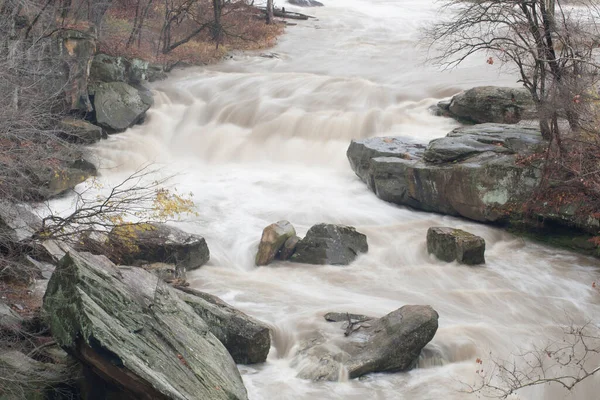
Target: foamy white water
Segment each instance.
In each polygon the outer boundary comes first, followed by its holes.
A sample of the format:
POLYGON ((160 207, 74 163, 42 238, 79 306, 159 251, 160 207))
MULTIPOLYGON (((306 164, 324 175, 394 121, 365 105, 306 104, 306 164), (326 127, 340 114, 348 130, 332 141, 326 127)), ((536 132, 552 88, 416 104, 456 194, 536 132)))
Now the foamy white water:
MULTIPOLYGON (((115 183, 146 161, 163 164, 165 173, 181 173, 174 181, 181 192, 193 192, 200 217, 186 217, 179 227, 206 237, 211 251, 211 263, 188 275, 193 287, 208 291, 272 326, 276 336, 266 365, 240 366, 251 399, 461 399, 476 398, 459 391, 460 382, 474 383, 477 357, 486 358, 490 353, 503 358, 534 343, 543 343, 567 317, 577 321, 598 320, 600 295, 590 287, 598 277, 598 261, 518 239, 497 229, 458 219, 408 210, 378 200, 352 172, 344 155, 351 139, 395 134, 424 143, 458 126, 454 121, 430 115, 426 107, 463 89, 482 84, 514 85, 516 79, 485 63, 485 56, 472 58, 458 70, 443 73, 425 62, 424 53, 417 48, 419 27, 436 18, 434 0, 323 0, 327 7, 304 10, 319 18, 290 27, 272 51, 277 59, 247 53, 215 66, 181 71, 155 86, 157 103, 149 112, 146 122, 96 145, 94 150, 104 168, 102 180, 115 183), (337 327, 325 322, 321 315, 329 311, 345 311, 381 316, 406 304, 430 304, 440 313, 440 328, 416 370, 406 373, 376 374, 348 382, 315 383, 295 378, 297 370, 291 366, 296 343, 318 330, 329 336, 342 334, 337 327), (256 269, 253 260, 263 227, 281 219, 290 220, 302 235, 313 223, 326 222, 352 225, 368 236, 370 251, 348 267, 294 265, 286 262, 256 269), (461 227, 487 239, 487 265, 477 268, 442 263, 425 254, 425 233, 433 224, 461 227)), ((522 399, 597 399, 599 379, 580 386, 572 393, 541 387, 519 393, 522 399)))

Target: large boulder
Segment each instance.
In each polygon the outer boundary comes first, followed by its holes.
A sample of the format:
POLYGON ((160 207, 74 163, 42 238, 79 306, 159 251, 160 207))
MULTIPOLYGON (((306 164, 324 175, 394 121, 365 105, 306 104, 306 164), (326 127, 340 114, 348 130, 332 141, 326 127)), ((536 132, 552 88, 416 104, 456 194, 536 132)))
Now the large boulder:
POLYGON ((338 380, 342 377, 356 378, 373 372, 396 372, 408 370, 414 366, 423 348, 434 336, 438 327, 438 313, 429 306, 407 305, 379 319, 353 322, 351 327, 346 326, 344 335, 329 340, 313 339, 305 343, 293 362, 300 367, 299 377, 314 380, 338 380))
POLYGON ((227 349, 237 364, 252 364, 265 362, 270 349, 270 332, 268 326, 237 310, 215 296, 195 290, 181 287, 179 297, 189 305, 207 324, 210 330, 223 344, 227 349))
POLYGON ((348 265, 361 253, 366 253, 368 249, 367 239, 365 235, 355 230, 355 228, 348 226, 328 224, 319 224, 311 227, 304 238, 298 242, 296 249, 291 258, 293 262, 309 264, 348 265))
POLYGON ((109 235, 109 243, 115 259, 119 259, 122 263, 139 265, 143 264, 160 263, 174 264, 181 273, 199 268, 210 260, 210 252, 204 237, 187 233, 177 228, 159 223, 147 223, 138 225, 119 227, 114 228, 109 235))
POLYGON ((427 249, 429 254, 433 254, 439 259, 446 262, 456 261, 462 264, 470 265, 485 264, 485 240, 478 236, 472 234, 463 230, 444 227, 431 227, 427 233, 427 249))
POLYGON ((262 266, 270 264, 275 258, 281 248, 283 247, 287 240, 295 236, 296 232, 291 223, 287 221, 278 221, 278 222, 270 225, 264 228, 255 261, 256 266, 262 266))
POLYGON ((42 219, 36 214, 26 205, 13 203, 5 200, 0 200, 0 234, 3 238, 2 242, 20 242, 29 239, 38 231, 42 228, 42 219))
POLYGON ((123 131, 133 125, 142 121, 145 116, 145 112, 152 106, 153 102, 152 94, 147 90, 143 88, 135 88, 123 82, 97 83, 89 89, 90 94, 94 107, 96 123, 107 130, 110 133, 123 131))
POLYGON ((438 104, 440 109, 449 112, 450 116, 462 120, 478 123, 485 123, 489 122, 511 124, 516 123, 523 119, 530 119, 536 117, 535 105, 532 97, 529 91, 523 88, 518 88, 488 86, 476 87, 458 94, 453 97, 446 109, 446 103, 438 104))
POLYGON ((86 366, 94 370, 107 385, 97 387, 118 386, 125 398, 152 399, 247 399, 247 394, 236 365, 224 346, 211 332, 207 325, 190 306, 180 299, 175 290, 150 273, 135 267, 117 267, 105 257, 82 253, 71 252, 62 259, 50 281, 44 299, 43 309, 48 317, 51 331, 56 342, 86 366))
POLYGON ((528 229, 539 228, 539 221, 550 221, 566 228, 597 235, 600 230, 600 218, 590 211, 590 204, 573 202, 559 206, 545 205, 530 218, 525 219, 523 205, 532 198, 541 181, 542 161, 532 156, 545 148, 546 144, 537 128, 516 125, 494 124, 489 123, 454 129, 445 137, 431 141, 425 149, 415 149, 415 144, 405 142, 400 138, 374 138, 352 141, 347 152, 350 164, 355 172, 380 199, 426 211, 468 218, 476 221, 500 224, 517 224, 528 229))

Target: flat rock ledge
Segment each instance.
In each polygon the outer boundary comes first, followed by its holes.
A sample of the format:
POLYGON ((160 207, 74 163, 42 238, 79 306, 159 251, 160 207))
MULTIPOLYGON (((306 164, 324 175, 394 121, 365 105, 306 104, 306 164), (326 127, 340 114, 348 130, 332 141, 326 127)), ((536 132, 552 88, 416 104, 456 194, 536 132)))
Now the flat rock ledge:
MULTIPOLYGON (((541 181, 540 162, 522 163, 518 161, 543 147, 544 142, 538 129, 525 126, 487 123, 454 129, 445 137, 433 140, 426 146, 419 146, 394 137, 382 137, 351 141, 347 154, 350 164, 357 175, 380 198, 386 201, 426 211, 462 217, 481 222, 501 224, 527 224, 522 215, 522 205, 529 200, 541 181)), ((600 219, 577 210, 586 208, 584 204, 569 204, 557 209, 548 209, 534 216, 541 220, 550 221, 562 226, 592 234, 600 232, 600 219)))
POLYGON ((170 287, 153 274, 136 267, 117 267, 105 257, 82 253, 70 252, 60 262, 48 285, 44 300, 43 308, 49 319, 50 328, 57 343, 86 366, 92 368, 104 382, 118 388, 126 397, 138 399, 221 399, 226 400, 247 399, 247 394, 237 367, 224 345, 214 336, 206 322, 170 287))

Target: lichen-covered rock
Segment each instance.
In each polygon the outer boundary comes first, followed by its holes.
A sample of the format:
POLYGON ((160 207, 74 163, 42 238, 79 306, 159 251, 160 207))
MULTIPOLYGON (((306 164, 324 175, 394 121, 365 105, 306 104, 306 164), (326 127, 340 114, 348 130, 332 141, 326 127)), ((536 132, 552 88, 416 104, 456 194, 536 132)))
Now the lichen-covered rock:
POLYGON ((435 255, 438 259, 448 262, 456 261, 463 264, 470 265, 485 264, 485 240, 480 237, 459 229, 444 227, 431 227, 427 233, 427 249, 429 254, 435 255))
POLYGON ((36 171, 38 174, 38 178, 42 183, 40 190, 41 197, 45 199, 57 196, 69 191, 92 176, 97 175, 97 169, 92 163, 82 158, 73 161, 61 167, 54 169, 48 169, 44 171, 36 171))
POLYGON ((235 363, 225 348, 191 307, 181 300, 175 290, 150 273, 135 267, 117 267, 103 256, 72 252, 62 259, 48 285, 43 307, 49 318, 49 324, 55 341, 85 365, 91 367, 107 384, 120 387, 124 393, 132 398, 147 399, 221 399, 225 400, 246 399, 247 395, 235 363))
POLYGON ((296 235, 296 231, 290 222, 286 221, 278 221, 278 222, 270 225, 264 228, 255 261, 256 266, 263 266, 267 265, 273 261, 279 251, 284 245, 288 239, 296 235))
POLYGON ((152 106, 153 102, 152 94, 148 90, 141 88, 135 88, 123 82, 110 82, 106 83, 99 83, 91 87, 89 91, 93 101, 96 123, 106 129, 109 133, 114 132, 121 132, 133 125, 142 121, 147 110, 152 106))
POLYGON ((227 349, 237 364, 252 364, 265 362, 270 348, 270 332, 268 326, 237 310, 215 296, 188 288, 179 288, 179 297, 189 305, 207 324, 210 330, 223 344, 227 349))
POLYGON ((152 263, 161 263, 174 264, 182 272, 193 270, 199 268, 210 260, 210 253, 207 243, 203 237, 185 232, 177 228, 158 223, 148 223, 135 226, 121 227, 114 228, 109 235, 109 241, 116 255, 124 264, 134 264, 138 265, 152 263))
POLYGON ((42 219, 27 206, 23 204, 17 204, 4 200, 0 200, 0 234, 3 238, 3 242, 20 242, 29 239, 38 231, 42 228, 42 219))
MULTIPOLYGON (((487 86, 477 87, 455 95, 452 99, 447 109, 451 116, 461 120, 465 120, 480 123, 492 122, 496 123, 513 124, 518 122, 523 119, 527 119, 536 118, 535 105, 529 91, 523 88, 518 88, 487 86)), ((439 107, 441 108, 446 104, 443 104, 439 107)))
POLYGON ((67 140, 75 143, 87 145, 92 144, 106 137, 105 133, 101 127, 92 124, 84 120, 73 118, 65 118, 60 121, 59 127, 61 128, 61 135, 67 140))
POLYGON ((328 224, 319 224, 311 227, 304 238, 297 244, 295 253, 291 256, 291 261, 300 263, 313 264, 344 265, 350 264, 361 253, 366 253, 368 249, 367 239, 365 235, 348 226, 328 224))
POLYGON ((356 322, 351 328, 345 327, 345 334, 329 340, 317 339, 304 344, 295 359, 294 364, 300 367, 298 376, 305 379, 318 380, 338 380, 342 377, 356 378, 373 372, 396 372, 408 370, 414 366, 424 346, 433 339, 438 327, 438 313, 429 306, 407 305, 378 319, 356 322))
POLYGON ((115 57, 100 53, 95 56, 91 65, 90 80, 94 82, 123 82, 134 85, 140 84, 144 81, 152 81, 164 79, 166 75, 162 66, 155 64, 151 64, 147 61, 135 58, 115 57))

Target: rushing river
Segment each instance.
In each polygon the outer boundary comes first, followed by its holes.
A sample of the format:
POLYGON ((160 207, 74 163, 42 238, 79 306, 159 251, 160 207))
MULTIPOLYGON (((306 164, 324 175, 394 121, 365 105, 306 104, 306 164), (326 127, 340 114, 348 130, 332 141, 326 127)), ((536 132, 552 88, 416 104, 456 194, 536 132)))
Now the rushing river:
MULTIPOLYGON (((156 103, 144 124, 100 143, 93 149, 101 161, 103 180, 115 183, 145 162, 156 162, 166 171, 179 173, 174 181, 181 192, 193 192, 199 216, 185 217, 179 227, 205 236, 211 250, 211 262, 187 277, 192 286, 214 294, 273 327, 273 345, 266 365, 240 367, 251 399, 460 399, 472 397, 458 390, 461 382, 474 383, 477 357, 493 355, 504 358, 535 343, 542 344, 568 316, 576 321, 600 319, 600 294, 590 286, 599 277, 597 261, 516 238, 500 230, 464 220, 410 210, 380 201, 351 171, 345 155, 350 139, 394 135, 425 143, 458 126, 453 120, 432 116, 426 109, 438 100, 478 84, 515 85, 516 77, 485 63, 486 56, 473 57, 457 70, 445 73, 428 64, 418 46, 420 26, 436 18, 435 0, 323 0, 327 7, 304 10, 318 18, 288 28, 276 47, 262 53, 237 55, 220 65, 181 71, 154 86, 156 103), (345 311, 381 316, 406 304, 430 304, 440 313, 440 327, 417 369, 407 373, 371 375, 354 381, 318 383, 298 379, 292 361, 297 343, 317 330, 327 335, 340 335, 340 329, 325 322, 322 316, 327 311, 345 311), (301 236, 312 224, 324 222, 352 225, 368 236, 370 251, 348 267, 294 265, 289 263, 256 268, 253 261, 263 227, 281 219, 290 220, 301 236), (477 268, 442 263, 427 255, 424 243, 428 226, 443 225, 465 228, 487 240, 486 266, 477 268)), ((572 393, 540 387, 521 392, 523 399, 598 399, 600 379, 582 385, 572 393)))

